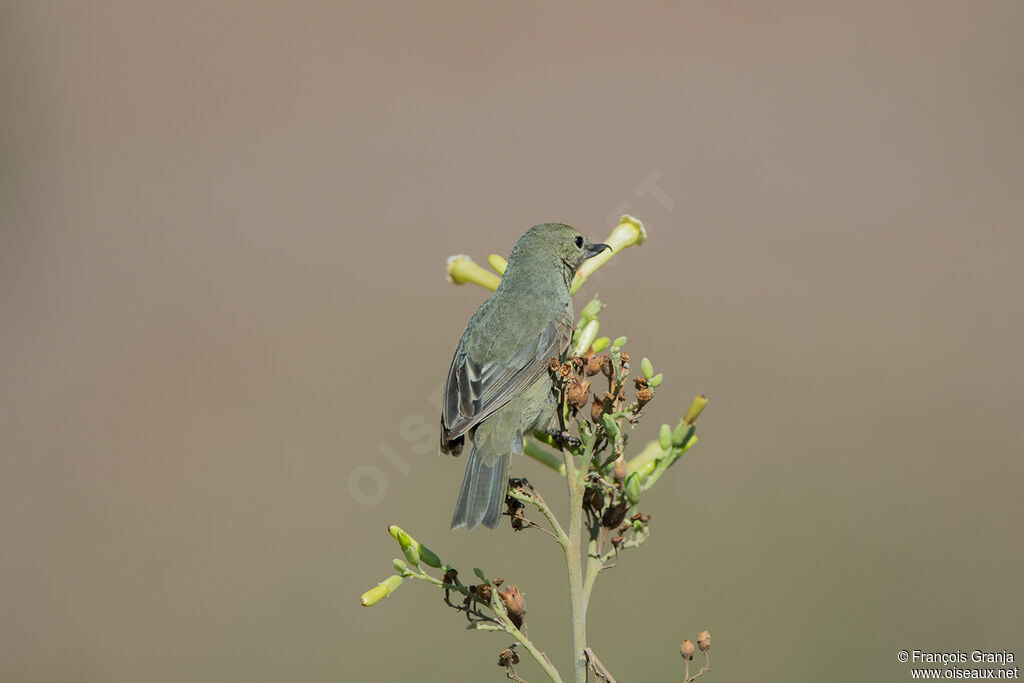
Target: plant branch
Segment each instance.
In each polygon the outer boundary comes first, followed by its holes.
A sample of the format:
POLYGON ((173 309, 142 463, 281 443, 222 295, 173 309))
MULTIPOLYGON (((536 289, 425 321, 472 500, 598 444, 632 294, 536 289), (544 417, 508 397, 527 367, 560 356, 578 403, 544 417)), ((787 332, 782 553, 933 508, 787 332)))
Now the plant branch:
POLYGON ((569 541, 569 537, 559 523, 553 512, 543 499, 539 495, 535 496, 523 493, 515 488, 510 488, 508 495, 521 502, 534 505, 538 510, 546 519, 550 525, 554 534, 555 539, 565 552, 569 541))

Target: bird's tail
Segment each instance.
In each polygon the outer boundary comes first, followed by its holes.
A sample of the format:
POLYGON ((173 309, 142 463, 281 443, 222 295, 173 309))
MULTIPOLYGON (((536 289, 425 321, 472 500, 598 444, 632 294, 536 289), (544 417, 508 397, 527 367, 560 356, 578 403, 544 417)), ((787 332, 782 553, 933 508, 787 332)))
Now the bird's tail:
POLYGON ((486 464, 477 452, 477 448, 471 448, 463 481, 451 523, 452 530, 464 527, 471 530, 480 524, 492 529, 497 527, 501 518, 501 508, 506 496, 510 463, 510 454, 506 453, 491 465, 486 464))

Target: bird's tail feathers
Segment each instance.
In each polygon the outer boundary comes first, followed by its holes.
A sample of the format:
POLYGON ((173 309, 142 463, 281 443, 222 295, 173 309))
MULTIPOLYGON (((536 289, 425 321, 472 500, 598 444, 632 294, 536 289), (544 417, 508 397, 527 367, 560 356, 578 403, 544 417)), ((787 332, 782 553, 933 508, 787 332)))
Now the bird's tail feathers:
POLYGON ((481 524, 494 530, 501 521, 502 508, 507 492, 510 461, 510 453, 503 454, 491 465, 486 464, 475 448, 471 447, 463 481, 451 523, 452 530, 464 527, 470 530, 481 524))

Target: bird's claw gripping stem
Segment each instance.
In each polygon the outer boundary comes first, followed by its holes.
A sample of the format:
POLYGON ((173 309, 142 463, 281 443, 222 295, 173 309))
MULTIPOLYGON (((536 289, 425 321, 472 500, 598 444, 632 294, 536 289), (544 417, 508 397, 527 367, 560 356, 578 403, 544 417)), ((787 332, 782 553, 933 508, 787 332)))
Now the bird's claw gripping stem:
POLYGON ((582 445, 582 441, 578 438, 573 436, 566 431, 555 429, 550 430, 546 430, 545 433, 552 437, 561 447, 576 448, 582 445))

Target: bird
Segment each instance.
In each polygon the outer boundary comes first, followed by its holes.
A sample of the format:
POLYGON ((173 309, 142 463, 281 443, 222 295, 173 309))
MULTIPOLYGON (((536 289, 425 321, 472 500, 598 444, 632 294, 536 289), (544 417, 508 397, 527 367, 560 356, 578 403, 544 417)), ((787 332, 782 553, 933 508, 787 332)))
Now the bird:
POLYGON ((511 456, 523 454, 524 438, 536 429, 559 434, 554 386, 548 370, 552 358, 563 360, 573 334, 574 314, 570 290, 572 279, 584 261, 612 247, 602 243, 591 243, 580 231, 563 223, 544 223, 531 228, 516 242, 497 290, 474 312, 456 346, 442 394, 440 451, 456 456, 469 447, 466 468, 451 522, 451 529, 498 526, 508 484, 511 456))

